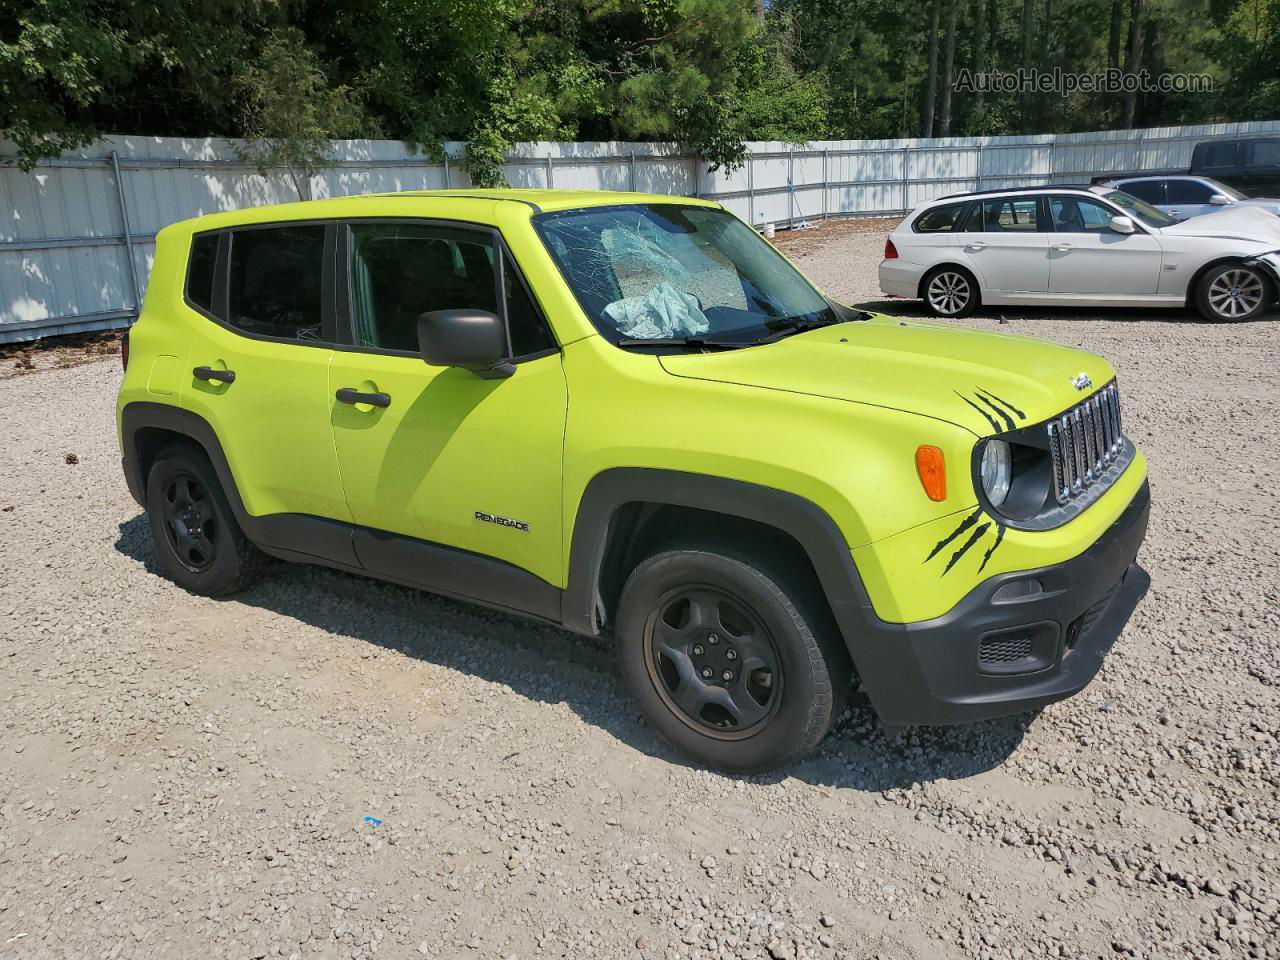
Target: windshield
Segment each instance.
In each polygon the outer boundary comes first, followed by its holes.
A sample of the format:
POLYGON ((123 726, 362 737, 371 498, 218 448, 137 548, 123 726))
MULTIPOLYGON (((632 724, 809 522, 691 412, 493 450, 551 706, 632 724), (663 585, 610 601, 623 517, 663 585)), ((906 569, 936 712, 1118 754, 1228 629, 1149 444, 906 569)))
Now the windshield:
POLYGON ((718 209, 678 204, 640 204, 583 209, 535 216, 534 223, 585 313, 605 337, 616 343, 635 345, 634 341, 695 339, 729 345, 749 345, 782 330, 840 320, 826 299, 772 247, 739 219, 718 209))
POLYGON ((1164 227, 1178 222, 1178 218, 1172 216, 1142 200, 1132 195, 1118 190, 1103 194, 1106 198, 1146 225, 1153 227, 1164 227))
POLYGON ((1226 196, 1233 201, 1239 201, 1247 198, 1244 194, 1233 188, 1218 181, 1208 178, 1202 178, 1202 182, 1211 186, 1214 190, 1226 196))

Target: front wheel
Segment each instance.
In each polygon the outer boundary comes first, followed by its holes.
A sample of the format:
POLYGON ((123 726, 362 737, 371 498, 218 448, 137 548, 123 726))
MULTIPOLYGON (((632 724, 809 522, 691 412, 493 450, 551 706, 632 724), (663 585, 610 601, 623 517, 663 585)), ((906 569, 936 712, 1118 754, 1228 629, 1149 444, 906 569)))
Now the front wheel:
POLYGON ((1265 310, 1270 294, 1269 281, 1259 268, 1236 263, 1221 265, 1210 270, 1201 278, 1196 294, 1197 305, 1202 316, 1211 321, 1224 322, 1246 321, 1256 318, 1265 310))
POLYGON ((620 663, 625 682, 660 735, 680 752, 707 766, 737 772, 771 769, 800 759, 817 745, 843 707, 850 684, 850 664, 829 615, 816 592, 774 571, 773 566, 729 549, 691 545, 667 549, 639 563, 624 587, 617 624, 620 663))
POLYGON ((928 274, 922 284, 924 301, 929 310, 936 316, 954 318, 969 316, 977 306, 979 299, 977 284, 968 272, 957 267, 943 266, 928 274))

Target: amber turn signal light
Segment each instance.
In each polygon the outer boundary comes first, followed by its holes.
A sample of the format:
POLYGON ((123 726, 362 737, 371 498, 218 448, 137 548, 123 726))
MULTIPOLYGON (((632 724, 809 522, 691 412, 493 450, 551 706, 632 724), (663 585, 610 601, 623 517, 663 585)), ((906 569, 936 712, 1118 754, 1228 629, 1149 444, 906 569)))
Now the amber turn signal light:
POLYGON ((940 502, 946 499, 946 483, 944 454, 940 448, 930 445, 922 445, 917 448, 915 455, 916 468, 923 488, 927 496, 933 501, 940 502))

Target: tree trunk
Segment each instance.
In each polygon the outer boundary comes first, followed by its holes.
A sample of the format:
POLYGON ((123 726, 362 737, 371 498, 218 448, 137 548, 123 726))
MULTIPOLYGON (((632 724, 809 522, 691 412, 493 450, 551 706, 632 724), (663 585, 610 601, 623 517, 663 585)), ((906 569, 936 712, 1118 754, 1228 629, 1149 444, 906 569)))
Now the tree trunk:
MULTIPOLYGON (((976 26, 974 42, 973 68, 975 76, 982 76, 986 71, 988 38, 987 33, 987 0, 976 0, 976 26)), ((978 133, 982 131, 982 119, 985 106, 985 92, 980 86, 975 92, 974 105, 978 133)))
POLYGON ((921 136, 927 138, 933 136, 934 118, 934 108, 937 80, 938 40, 940 9, 940 0, 932 0, 928 53, 928 68, 921 128, 921 136))
MULTIPOLYGON (((1144 0, 1130 0, 1130 17, 1128 41, 1124 70, 1126 75, 1135 75, 1141 70, 1144 47, 1142 39, 1144 27, 1144 0)), ((1137 100, 1136 91, 1129 90, 1122 93, 1122 107, 1121 129, 1132 129, 1134 123, 1137 100)))
POLYGON ((959 0, 950 0, 948 15, 944 57, 942 99, 940 111, 939 135, 945 137, 950 135, 952 115, 952 86, 954 82, 954 55, 955 51, 957 11, 959 0))
POLYGON ((1120 55, 1123 20, 1122 0, 1112 0, 1111 9, 1109 41, 1108 46, 1108 66, 1113 69, 1118 69, 1120 65, 1120 55))
MULTIPOLYGON (((1033 11, 1033 0, 1023 0, 1021 19, 1021 35, 1020 62, 1023 69, 1028 71, 1031 67, 1031 62, 1033 11)), ((1019 112, 1025 133, 1027 128, 1030 100, 1030 94, 1023 90, 1019 90, 1019 112)))

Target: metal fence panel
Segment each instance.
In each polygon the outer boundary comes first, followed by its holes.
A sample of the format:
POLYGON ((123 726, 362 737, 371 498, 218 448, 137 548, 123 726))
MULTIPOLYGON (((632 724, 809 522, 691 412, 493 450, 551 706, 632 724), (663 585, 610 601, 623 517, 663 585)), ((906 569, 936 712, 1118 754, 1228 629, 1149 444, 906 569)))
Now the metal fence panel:
MULTIPOLYGON (((645 143, 531 143, 519 145, 503 167, 511 186, 701 196, 717 200, 753 225, 790 226, 831 216, 900 215, 920 203, 948 193, 1029 184, 1082 181, 1109 172, 1186 168, 1196 142, 1218 136, 1280 131, 1280 121, 1018 137, 829 141, 798 145, 776 142, 748 143, 748 162, 734 171, 709 171, 703 162, 668 145, 645 143)), ((239 158, 232 143, 217 139, 109 137, 88 148, 65 154, 25 174, 6 159, 13 147, 0 143, 0 343, 65 333, 125 326, 134 318, 152 266, 155 233, 171 222, 199 215, 299 199, 293 183, 283 173, 265 178, 239 158)), ((468 187, 471 182, 460 160, 466 144, 448 143, 443 161, 416 154, 397 141, 335 141, 332 165, 304 185, 314 198, 377 192, 468 187)))

